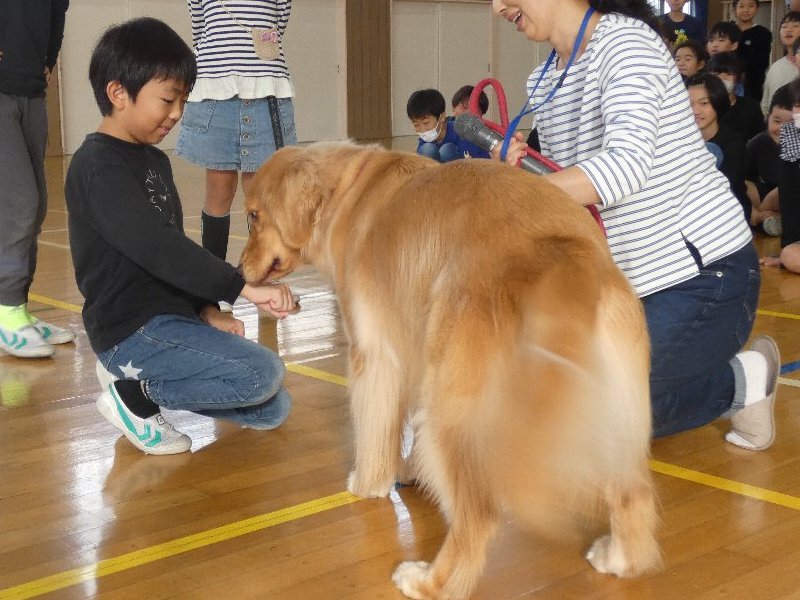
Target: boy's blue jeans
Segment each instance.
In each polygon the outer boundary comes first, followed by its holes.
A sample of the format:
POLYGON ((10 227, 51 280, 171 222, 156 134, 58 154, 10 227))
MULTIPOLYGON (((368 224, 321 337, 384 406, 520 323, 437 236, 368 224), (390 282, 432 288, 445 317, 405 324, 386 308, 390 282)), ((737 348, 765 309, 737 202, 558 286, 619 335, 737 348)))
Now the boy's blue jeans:
POLYGON ((438 146, 434 143, 424 143, 419 145, 417 151, 418 154, 431 158, 441 163, 444 163, 459 159, 464 158, 463 154, 459 150, 456 144, 449 142, 438 146))
POLYGON ((217 330, 198 319, 165 314, 155 317, 119 344, 99 354, 98 358, 109 372, 119 378, 126 378, 126 372, 145 382, 146 393, 151 400, 164 408, 190 411, 216 418, 220 418, 258 429, 272 429, 282 424, 288 416, 292 400, 283 385, 285 366, 276 354, 260 345, 239 336, 217 330))
POLYGON ((751 242, 737 252, 701 269, 698 276, 666 290, 642 298, 651 342, 651 372, 650 376, 653 436, 660 437, 702 426, 725 414, 729 409, 739 407, 742 401, 736 393, 731 359, 740 351, 752 331, 760 289, 760 274, 757 253, 751 242))

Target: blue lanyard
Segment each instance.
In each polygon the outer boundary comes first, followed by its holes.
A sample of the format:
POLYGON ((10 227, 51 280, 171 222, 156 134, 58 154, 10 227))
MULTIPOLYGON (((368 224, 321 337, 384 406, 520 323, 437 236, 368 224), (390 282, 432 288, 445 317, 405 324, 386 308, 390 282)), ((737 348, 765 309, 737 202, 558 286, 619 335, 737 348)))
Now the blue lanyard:
POLYGON ((522 108, 516 117, 510 122, 506 131, 500 153, 501 160, 505 161, 507 151, 512 135, 517 129, 522 118, 536 111, 553 98, 558 89, 561 87, 576 57, 587 28, 590 18, 596 10, 590 6, 586 12, 580 27, 570 56, 563 72, 554 86, 542 102, 526 110, 528 105, 556 56, 556 49, 552 50, 535 84, 522 108))

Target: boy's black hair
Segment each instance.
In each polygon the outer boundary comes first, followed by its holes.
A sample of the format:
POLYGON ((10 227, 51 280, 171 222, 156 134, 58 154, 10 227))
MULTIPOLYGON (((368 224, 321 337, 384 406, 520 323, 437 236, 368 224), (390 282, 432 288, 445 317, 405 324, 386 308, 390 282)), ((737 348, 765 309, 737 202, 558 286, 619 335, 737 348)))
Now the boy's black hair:
POLYGON ((741 30, 734 22, 726 21, 720 21, 712 26, 708 35, 708 40, 711 40, 716 37, 726 38, 733 43, 738 43, 741 39, 742 34, 741 30))
POLYGON ((718 122, 720 121, 730 108, 730 102, 726 88, 720 79, 716 76, 709 73, 698 73, 687 78, 686 83, 687 89, 696 86, 704 86, 708 94, 709 99, 717 115, 718 122))
POLYGON ((796 106, 800 106, 800 77, 796 77, 793 81, 786 85, 792 102, 792 107, 796 106))
POLYGON ((442 94, 436 89, 422 89, 412 93, 407 103, 407 114, 410 119, 422 119, 430 115, 439 118, 445 113, 446 107, 445 100, 442 94))
MULTIPOLYGON (((474 86, 470 85, 465 85, 458 89, 453 96, 451 100, 451 106, 454 108, 464 102, 469 103, 474 86)), ((481 114, 485 114, 488 110, 489 102, 488 96, 482 91, 481 91, 478 102, 479 107, 481 114)))
POLYGON ((778 88, 775 92, 770 102, 768 114, 776 107, 791 111, 794 103, 791 91, 791 82, 778 88))
POLYGON ((714 74, 732 74, 737 82, 741 80, 742 74, 742 64, 736 53, 730 52, 721 52, 711 57, 706 64, 706 72, 714 74))
POLYGON ((781 19, 779 25, 782 25, 787 22, 800 22, 800 11, 793 10, 795 11, 790 11, 785 14, 781 19))
POLYGON ((704 65, 708 63, 709 55, 704 45, 701 44, 695 40, 691 39, 687 39, 674 46, 673 55, 676 54, 678 49, 685 48, 689 48, 695 55, 698 61, 702 61, 704 65))
POLYGON ((108 28, 95 46, 90 62, 89 77, 97 104, 103 117, 112 114, 113 107, 107 95, 106 88, 111 81, 119 81, 134 102, 143 86, 153 79, 172 79, 184 83, 188 92, 194 84, 197 71, 194 53, 178 34, 165 23, 155 18, 144 17, 128 21, 108 28))
MULTIPOLYGON (((733 0, 732 3, 732 7, 735 9, 737 5, 740 0, 733 0)), ((757 10, 760 5, 760 0, 754 0, 757 10)))

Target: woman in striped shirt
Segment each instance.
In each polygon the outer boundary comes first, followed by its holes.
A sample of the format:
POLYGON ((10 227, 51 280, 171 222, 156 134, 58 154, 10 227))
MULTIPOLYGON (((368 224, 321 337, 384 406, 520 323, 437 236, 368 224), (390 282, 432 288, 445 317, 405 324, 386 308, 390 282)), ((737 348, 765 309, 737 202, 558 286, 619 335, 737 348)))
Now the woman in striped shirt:
POLYGON ((293 103, 294 90, 282 49, 282 39, 289 20, 292 0, 187 0, 191 18, 193 44, 197 59, 197 81, 188 99, 175 152, 193 163, 206 168, 206 197, 201 219, 203 246, 222 260, 226 258, 230 224, 230 211, 241 171, 245 191, 254 173, 280 145, 296 143, 293 103))
MULTIPOLYGON (((732 427, 725 440, 744 448, 762 450, 774 442, 773 408, 779 363, 777 347, 769 337, 757 340, 749 351, 740 351, 753 326, 760 284, 758 260, 742 210, 704 143, 690 109, 687 91, 673 59, 657 32, 647 23, 654 23, 654 14, 645 0, 493 0, 494 11, 534 42, 548 42, 554 47, 553 59, 535 69, 527 84, 542 152, 565 168, 545 177, 583 205, 597 205, 603 215, 611 254, 643 301, 651 340, 651 398, 654 436, 662 436, 702 426, 732 411, 732 427)), ((505 160, 515 165, 526 149, 519 132, 510 142, 505 160)))

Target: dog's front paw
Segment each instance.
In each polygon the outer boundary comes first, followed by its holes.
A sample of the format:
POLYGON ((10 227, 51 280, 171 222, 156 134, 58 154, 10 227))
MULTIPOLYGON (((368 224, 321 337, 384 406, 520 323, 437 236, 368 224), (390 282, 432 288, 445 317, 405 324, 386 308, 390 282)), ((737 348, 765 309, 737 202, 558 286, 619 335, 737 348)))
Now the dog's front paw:
POLYGON ((429 568, 429 563, 422 561, 408 561, 400 564, 396 569, 392 577, 393 581, 399 590, 407 597, 417 600, 430 600, 431 597, 423 592, 422 586, 428 574, 429 568))
POLYGON ((629 569, 629 564, 619 546, 614 541, 610 534, 597 539, 586 554, 586 558, 595 569, 601 573, 613 574, 621 577, 625 577, 629 569))
POLYGON ((354 495, 364 498, 386 498, 394 488, 394 481, 370 484, 363 482, 356 472, 352 471, 349 475, 347 485, 347 490, 354 495))

